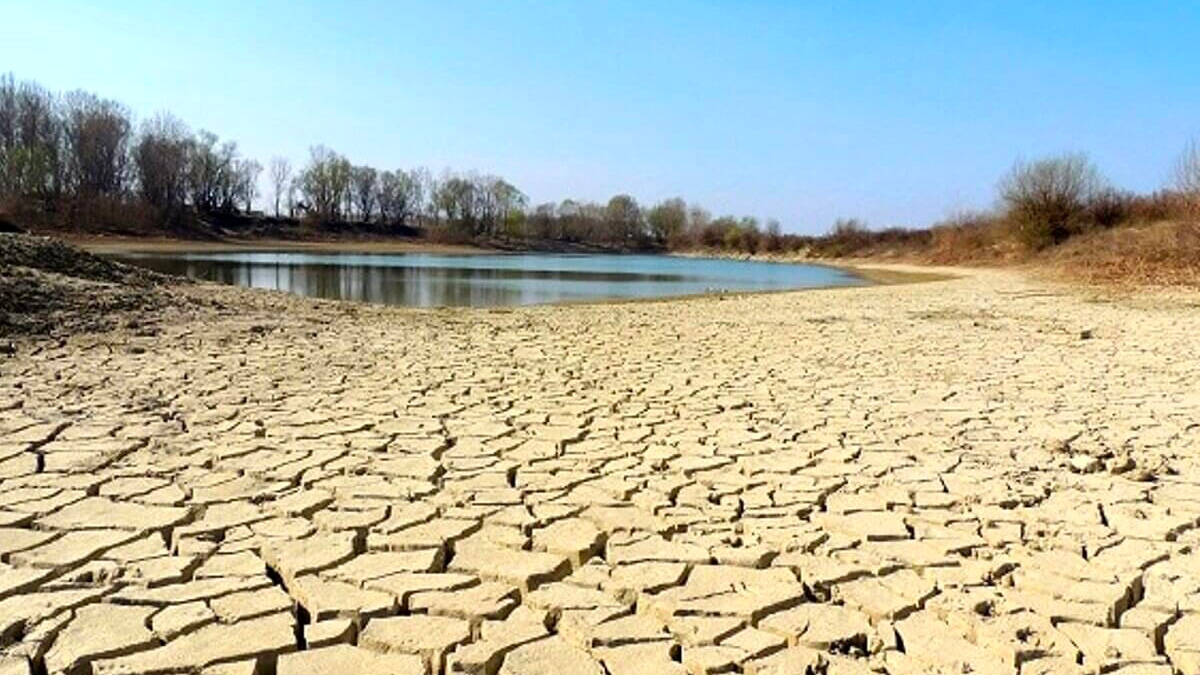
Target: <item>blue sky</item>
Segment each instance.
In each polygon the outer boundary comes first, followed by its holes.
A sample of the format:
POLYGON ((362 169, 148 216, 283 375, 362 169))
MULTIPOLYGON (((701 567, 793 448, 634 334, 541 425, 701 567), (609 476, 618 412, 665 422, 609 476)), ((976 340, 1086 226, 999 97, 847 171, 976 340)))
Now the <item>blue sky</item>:
POLYGON ((143 118, 167 109, 190 124, 238 141, 243 151, 263 162, 276 153, 301 163, 312 144, 325 143, 357 162, 376 166, 474 169, 504 175, 537 202, 570 197, 601 200, 626 191, 645 204, 676 194, 721 212, 780 218, 786 231, 821 232, 838 216, 859 216, 876 226, 925 224, 955 210, 990 206, 996 181, 1016 158, 1085 150, 1116 185, 1146 191, 1163 185, 1179 152, 1200 127, 1200 2, 1025 1, 791 2, 716 0, 316 2, 206 0, 202 2, 0 0, 0 69, 58 90, 81 88, 123 101, 143 118))

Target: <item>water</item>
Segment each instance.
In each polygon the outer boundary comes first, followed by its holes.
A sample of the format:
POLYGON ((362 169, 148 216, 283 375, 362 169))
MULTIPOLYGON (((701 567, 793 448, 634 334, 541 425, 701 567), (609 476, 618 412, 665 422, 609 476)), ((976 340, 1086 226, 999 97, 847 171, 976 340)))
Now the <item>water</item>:
POLYGON ((408 306, 506 306, 626 298, 651 298, 729 291, 758 291, 856 285, 862 281, 840 270, 821 266, 673 257, 654 255, 553 254, 499 254, 453 255, 415 253, 385 254, 279 252, 233 252, 127 253, 112 258, 169 273, 240 286, 279 290, 306 296, 408 306))

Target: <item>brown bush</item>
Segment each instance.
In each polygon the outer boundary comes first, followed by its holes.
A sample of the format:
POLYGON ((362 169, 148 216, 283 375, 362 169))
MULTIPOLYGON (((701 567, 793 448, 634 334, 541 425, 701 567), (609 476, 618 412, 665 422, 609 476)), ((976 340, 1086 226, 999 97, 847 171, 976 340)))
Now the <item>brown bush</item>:
POLYGON ((1106 188, 1096 192, 1087 202, 1081 215, 1082 229, 1108 229, 1130 221, 1132 196, 1128 193, 1110 188, 1106 188))
POLYGON ((2 208, 11 222, 22 229, 64 232, 80 232, 118 234, 136 236, 161 233, 166 221, 158 209, 144 202, 120 197, 99 195, 87 197, 64 198, 49 206, 41 201, 27 198, 11 198, 4 203, 2 208))
POLYGON ((1179 193, 1165 190, 1155 192, 1148 195, 1134 195, 1128 198, 1128 208, 1127 221, 1135 223, 1150 223, 1168 220, 1184 220, 1185 206, 1184 201, 1179 193))
POLYGON ((945 264, 982 261, 995 258, 999 255, 998 248, 1005 230, 1005 222, 991 214, 972 212, 958 213, 931 228, 931 242, 928 257, 933 262, 945 264))
POLYGON ((856 219, 841 219, 836 222, 827 235, 805 240, 804 244, 812 254, 818 257, 913 257, 928 247, 931 239, 930 230, 893 227, 873 231, 863 221, 856 219))
POLYGON ((461 228, 452 223, 446 222, 429 223, 424 230, 424 235, 429 241, 441 244, 467 244, 472 243, 473 239, 472 235, 461 228))
POLYGON ((1188 145, 1178 159, 1175 174, 1175 186, 1179 200, 1188 219, 1200 219, 1200 142, 1193 139, 1188 145))
POLYGON ((1074 234, 1082 230, 1087 221, 1086 212, 1088 206, 1102 188, 1103 181, 1095 167, 1084 154, 1068 154, 1027 163, 1019 161, 1000 182, 999 190, 1014 237, 1029 249, 1039 250, 1061 243, 1074 234))

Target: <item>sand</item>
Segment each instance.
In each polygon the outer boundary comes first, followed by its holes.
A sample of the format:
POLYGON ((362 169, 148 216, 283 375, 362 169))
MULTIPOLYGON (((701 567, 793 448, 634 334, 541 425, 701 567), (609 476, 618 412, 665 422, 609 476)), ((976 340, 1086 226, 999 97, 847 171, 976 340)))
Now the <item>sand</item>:
POLYGON ((1182 294, 1102 298, 1007 271, 959 271, 956 278, 919 284, 671 301, 492 310, 405 310, 334 303, 197 284, 173 291, 191 301, 155 311, 130 329, 16 340, 0 371, 0 672, 189 673, 765 673, 1198 673, 1200 662, 1200 299, 1182 294))

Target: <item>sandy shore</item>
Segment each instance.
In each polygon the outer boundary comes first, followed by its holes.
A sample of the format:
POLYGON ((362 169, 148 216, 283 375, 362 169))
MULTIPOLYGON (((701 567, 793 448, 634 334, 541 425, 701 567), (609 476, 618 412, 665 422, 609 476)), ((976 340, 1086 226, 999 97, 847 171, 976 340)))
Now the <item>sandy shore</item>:
POLYGON ((1144 673, 1200 673, 1200 296, 1103 298, 1004 271, 956 271, 957 277, 927 283, 690 300, 495 310, 406 310, 325 302, 205 285, 172 290, 191 301, 137 326, 53 342, 20 340, 0 364, 0 654, 0 673, 61 672, 90 666, 94 673, 596 673, 1144 673))

